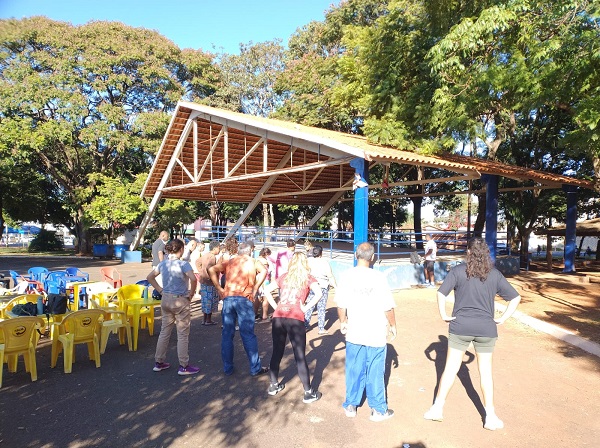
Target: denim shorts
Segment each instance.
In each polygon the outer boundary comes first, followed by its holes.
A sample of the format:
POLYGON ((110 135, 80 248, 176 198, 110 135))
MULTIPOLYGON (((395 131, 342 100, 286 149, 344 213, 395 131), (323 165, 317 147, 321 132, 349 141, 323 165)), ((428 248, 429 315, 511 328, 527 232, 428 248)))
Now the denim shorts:
POLYGON ((455 349, 460 350, 464 352, 468 349, 470 343, 472 342, 475 350, 478 353, 492 353, 497 339, 497 337, 485 337, 469 336, 457 335, 450 333, 449 336, 449 347, 455 349))

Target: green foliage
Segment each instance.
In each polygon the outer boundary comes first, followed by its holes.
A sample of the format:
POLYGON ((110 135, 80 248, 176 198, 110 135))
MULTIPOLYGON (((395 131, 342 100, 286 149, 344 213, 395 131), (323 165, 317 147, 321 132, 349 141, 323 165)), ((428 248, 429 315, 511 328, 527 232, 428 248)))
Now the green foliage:
POLYGON ((97 192, 93 197, 92 201, 84 206, 86 212, 93 225, 98 225, 110 230, 111 235, 114 228, 118 229, 136 224, 139 224, 147 208, 146 204, 140 196, 143 185, 147 176, 144 174, 139 174, 133 183, 122 177, 120 178, 109 177, 100 173, 96 173, 89 176, 91 184, 95 185, 97 192))
POLYGON ((182 51, 171 42, 154 31, 131 27, 115 22, 93 22, 80 26, 50 20, 43 17, 33 17, 25 20, 0 20, 0 107, 1 113, 0 132, 6 142, 0 149, 32 161, 60 191, 65 208, 69 211, 81 244, 87 244, 83 234, 89 224, 85 208, 98 193, 93 174, 99 173, 107 177, 131 179, 137 174, 147 172, 152 161, 150 157, 159 146, 169 120, 168 113, 180 98, 195 100, 214 92, 219 73, 212 65, 212 56, 196 51, 182 51))
POLYGON ((63 241, 56 237, 56 231, 50 231, 45 229, 41 229, 40 231, 30 243, 28 249, 29 252, 41 252, 56 251, 60 251, 64 250, 64 246, 63 241))
POLYGON ((219 54, 218 65, 221 71, 222 87, 211 99, 211 103, 220 102, 216 104, 241 112, 257 116, 268 117, 282 101, 281 97, 274 89, 275 81, 284 68, 283 58, 284 50, 279 40, 255 44, 240 44, 240 55, 219 54))

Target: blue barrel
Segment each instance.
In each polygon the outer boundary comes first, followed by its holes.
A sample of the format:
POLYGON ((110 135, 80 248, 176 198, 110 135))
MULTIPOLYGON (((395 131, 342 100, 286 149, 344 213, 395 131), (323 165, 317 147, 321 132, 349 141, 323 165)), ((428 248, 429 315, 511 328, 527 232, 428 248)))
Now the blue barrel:
POLYGON ((117 258, 121 259, 122 257, 122 252, 125 251, 129 250, 129 245, 123 244, 116 244, 112 247, 114 247, 114 257, 117 258))
POLYGON ((106 258, 112 257, 113 255, 113 245, 107 244, 94 244, 93 247, 93 257, 106 258))

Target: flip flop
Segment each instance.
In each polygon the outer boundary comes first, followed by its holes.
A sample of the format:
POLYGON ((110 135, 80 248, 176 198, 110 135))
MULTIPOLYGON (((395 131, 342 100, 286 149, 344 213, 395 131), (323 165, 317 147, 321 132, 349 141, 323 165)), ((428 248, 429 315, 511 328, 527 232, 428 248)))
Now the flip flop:
POLYGON ((217 322, 216 322, 213 321, 204 323, 202 324, 208 326, 217 325, 217 322))

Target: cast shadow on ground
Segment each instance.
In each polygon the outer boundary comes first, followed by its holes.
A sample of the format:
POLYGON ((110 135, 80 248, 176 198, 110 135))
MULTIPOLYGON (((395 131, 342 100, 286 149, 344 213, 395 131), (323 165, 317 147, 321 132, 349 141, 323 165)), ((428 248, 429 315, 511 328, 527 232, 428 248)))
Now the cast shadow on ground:
MULTIPOLYGON (((248 362, 238 336, 235 342, 235 373, 230 377, 223 376, 220 354, 220 325, 209 327, 200 325, 201 317, 193 319, 190 338, 190 362, 201 367, 201 374, 184 377, 177 375, 177 362, 174 333, 171 338, 168 355, 171 368, 161 372, 153 372, 154 354, 160 322, 157 318, 154 337, 150 337, 145 329, 140 331, 138 352, 129 352, 125 346, 119 346, 117 337, 110 337, 106 352, 101 358, 102 365, 98 369, 88 358, 85 344, 76 348, 76 361, 71 374, 63 374, 61 353, 56 369, 50 369, 50 345, 46 341, 37 351, 38 381, 32 383, 20 359, 17 374, 6 372, 0 394, 0 439, 7 446, 42 446, 49 448, 72 446, 102 447, 106 446, 155 447, 169 446, 182 438, 193 437, 205 446, 248 446, 248 435, 253 433, 248 413, 276 405, 265 401, 268 380, 263 376, 254 378, 249 375, 248 362)), ((263 341, 258 344, 263 351, 271 345, 263 341)), ((266 332, 260 336, 266 338, 266 332)))
MULTIPOLYGON (((433 361, 435 366, 437 379, 432 398, 432 405, 438 391, 440 382, 444 369, 447 355, 448 341, 447 337, 443 335, 438 335, 439 340, 430 344, 424 351, 425 355, 428 360, 433 361)), ((466 362, 464 359, 458 372, 457 376, 464 388, 468 396, 481 416, 482 422, 485 420, 485 409, 478 393, 474 387, 470 375, 468 365, 476 358, 470 351, 466 351, 465 355, 467 358, 466 362)))

